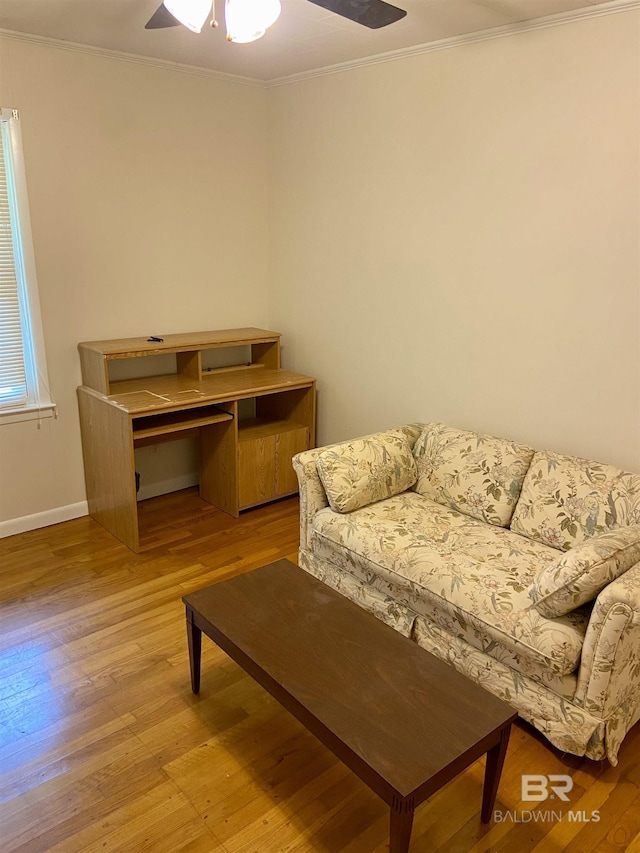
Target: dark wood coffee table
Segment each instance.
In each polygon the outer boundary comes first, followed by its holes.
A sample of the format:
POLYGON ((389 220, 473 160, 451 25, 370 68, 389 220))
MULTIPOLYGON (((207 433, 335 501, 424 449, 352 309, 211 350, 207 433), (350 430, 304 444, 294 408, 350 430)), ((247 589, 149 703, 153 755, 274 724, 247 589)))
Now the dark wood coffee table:
POLYGON ((289 561, 283 560, 184 596, 193 693, 200 690, 201 643, 202 631, 242 667, 390 806, 390 853, 407 853, 415 807, 487 752, 481 818, 486 823, 491 818, 511 726, 517 715, 512 708, 289 561))

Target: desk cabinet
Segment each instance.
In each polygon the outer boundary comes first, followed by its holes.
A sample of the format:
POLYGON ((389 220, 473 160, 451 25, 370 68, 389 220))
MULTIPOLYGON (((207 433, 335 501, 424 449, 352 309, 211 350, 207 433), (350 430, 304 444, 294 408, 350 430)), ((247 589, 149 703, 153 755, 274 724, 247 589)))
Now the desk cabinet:
POLYGON ((135 552, 140 550, 136 499, 134 449, 149 444, 198 434, 200 443, 200 496, 236 518, 240 511, 297 492, 297 482, 291 463, 292 455, 315 445, 315 379, 280 368, 280 334, 259 329, 240 329, 166 336, 156 343, 140 338, 79 343, 83 383, 78 390, 86 484, 90 514, 135 552), (173 357, 174 372, 135 378, 118 378, 113 366, 120 360, 151 358, 160 355, 173 357), (224 348, 247 353, 244 363, 209 368, 206 353, 224 348))
POLYGON ((248 508, 292 493, 297 491, 297 479, 291 463, 292 456, 309 447, 309 430, 294 423, 282 421, 265 425, 258 423, 240 431, 238 448, 239 494, 240 509, 248 508))

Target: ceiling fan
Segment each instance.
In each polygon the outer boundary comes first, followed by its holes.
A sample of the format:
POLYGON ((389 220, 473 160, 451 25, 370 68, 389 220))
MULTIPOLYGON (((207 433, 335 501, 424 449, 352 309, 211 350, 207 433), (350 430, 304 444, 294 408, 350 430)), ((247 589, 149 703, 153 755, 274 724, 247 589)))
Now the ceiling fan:
MULTIPOLYGON (((225 18, 228 40, 240 43, 252 42, 265 34, 266 29, 274 23, 280 15, 281 7, 280 0, 225 0, 225 18)), ((406 11, 381 0, 308 0, 316 5, 371 29, 377 29, 398 21, 406 15, 406 11)), ((200 32, 207 18, 211 17, 211 27, 217 27, 213 0, 164 0, 146 24, 145 29, 155 29, 183 25, 195 32, 200 32)))

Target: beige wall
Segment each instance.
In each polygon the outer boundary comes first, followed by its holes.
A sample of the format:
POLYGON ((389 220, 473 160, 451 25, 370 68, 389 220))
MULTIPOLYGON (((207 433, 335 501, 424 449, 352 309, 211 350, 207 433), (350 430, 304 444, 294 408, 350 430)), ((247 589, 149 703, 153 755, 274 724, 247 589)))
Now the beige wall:
POLYGON ((323 443, 412 420, 441 420, 640 470, 639 245, 639 18, 635 11, 459 47, 306 81, 270 91, 271 185, 271 323, 283 332, 290 364, 319 378, 319 441, 323 443))
MULTIPOLYGON (((254 324, 283 331, 285 365, 319 378, 319 442, 331 441, 411 420, 441 420, 640 469, 639 246, 639 14, 634 11, 494 40, 313 79, 269 90, 14 41, 0 41, 0 105, 20 107, 51 387, 59 406, 59 420, 0 426, 0 522, 79 503, 85 498, 75 392, 79 379, 78 340, 254 324)), ((178 480, 194 468, 191 448, 166 446, 139 462, 149 489, 155 477, 178 480)))
POLYGON ((267 236, 266 91, 256 88, 190 74, 4 39, 0 41, 0 105, 20 109, 43 322, 51 388, 58 407, 58 420, 0 425, 0 522, 82 502, 85 498, 75 387, 81 382, 76 344, 82 340, 267 323, 267 236))

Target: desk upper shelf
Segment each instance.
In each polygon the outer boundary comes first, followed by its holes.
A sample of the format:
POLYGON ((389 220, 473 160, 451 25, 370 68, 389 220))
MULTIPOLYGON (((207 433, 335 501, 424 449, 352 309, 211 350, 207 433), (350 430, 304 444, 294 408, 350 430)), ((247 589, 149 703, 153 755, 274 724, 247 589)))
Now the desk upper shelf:
MULTIPOLYGON (((280 333, 253 327, 232 329, 167 335, 159 335, 162 341, 151 341, 141 337, 78 343, 81 362, 83 385, 107 396, 136 391, 150 390, 157 394, 157 388, 147 389, 148 379, 114 381, 110 376, 109 362, 119 359, 134 359, 152 356, 176 354, 176 373, 174 379, 188 379, 191 388, 198 387, 201 382, 221 379, 222 371, 203 369, 202 353, 208 350, 238 347, 249 347, 251 356, 248 365, 278 371, 280 367, 280 333), (135 388, 128 387, 132 381, 138 383, 135 388)), ((230 374, 239 372, 227 368, 226 372, 230 374)), ((180 391, 189 389, 180 386, 180 391)), ((165 376, 162 381, 172 379, 165 376)))
POLYGON ((88 351, 93 352, 107 359, 126 358, 201 350, 215 348, 279 342, 281 335, 279 333, 253 327, 234 329, 163 335, 156 335, 163 340, 156 342, 144 337, 139 337, 87 342, 78 343, 79 352, 88 351))

